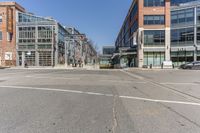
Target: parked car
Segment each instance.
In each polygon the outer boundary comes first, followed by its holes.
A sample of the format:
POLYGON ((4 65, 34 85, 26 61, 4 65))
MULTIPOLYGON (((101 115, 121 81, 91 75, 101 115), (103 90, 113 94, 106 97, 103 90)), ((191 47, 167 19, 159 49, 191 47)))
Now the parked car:
POLYGON ((194 62, 193 62, 181 65, 180 68, 181 69, 187 69, 196 70, 200 70, 200 61, 196 61, 194 62))

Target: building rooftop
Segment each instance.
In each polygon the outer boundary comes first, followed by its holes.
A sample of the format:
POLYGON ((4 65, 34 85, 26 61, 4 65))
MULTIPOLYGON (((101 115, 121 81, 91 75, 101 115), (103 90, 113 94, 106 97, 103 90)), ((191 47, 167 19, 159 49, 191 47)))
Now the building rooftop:
POLYGON ((194 1, 178 4, 180 5, 171 6, 172 11, 174 8, 174 10, 177 9, 184 8, 188 8, 198 6, 200 6, 200 0, 196 1, 194 1))
POLYGON ((21 6, 21 5, 16 2, 8 1, 3 1, 5 2, 0 2, 0 6, 14 6, 19 10, 21 11, 25 11, 25 8, 21 6))

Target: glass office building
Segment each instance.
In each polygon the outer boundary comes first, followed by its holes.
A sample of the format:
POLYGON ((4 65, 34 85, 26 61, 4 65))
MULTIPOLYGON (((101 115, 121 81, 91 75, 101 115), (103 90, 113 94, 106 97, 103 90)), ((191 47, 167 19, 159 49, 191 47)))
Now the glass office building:
POLYGON ((171 0, 171 5, 174 6, 179 5, 184 3, 197 1, 199 0, 171 0))
POLYGON ((151 66, 156 67, 160 67, 165 60, 170 60, 170 21, 166 21, 170 18, 170 2, 165 0, 134 0, 130 8, 127 16, 118 35, 115 45, 117 50, 119 54, 117 56, 115 53, 115 57, 118 57, 118 62, 121 66, 130 67, 134 66, 135 67, 140 67, 153 65, 151 66))
POLYGON ((200 24, 200 3, 198 2, 191 2, 184 5, 176 6, 171 8, 171 59, 175 65, 175 66, 179 66, 184 63, 200 60, 199 50, 200 50, 200 24))
POLYGON ((165 0, 134 0, 131 6, 124 22, 116 40, 115 46, 118 53, 113 56, 114 58, 118 58, 119 62, 115 60, 113 61, 121 64, 129 64, 133 63, 137 67, 147 67, 151 66, 156 67, 160 67, 164 61, 173 61, 175 66, 179 66, 184 63, 200 60, 200 1, 196 0, 171 0, 173 1, 165 0))
POLYGON ((60 64, 64 64, 65 59, 65 36, 67 35, 67 31, 56 21, 54 19, 50 18, 39 17, 32 14, 19 12, 17 14, 17 40, 16 38, 17 44, 17 65, 22 67, 25 63, 29 66, 54 66, 60 64))

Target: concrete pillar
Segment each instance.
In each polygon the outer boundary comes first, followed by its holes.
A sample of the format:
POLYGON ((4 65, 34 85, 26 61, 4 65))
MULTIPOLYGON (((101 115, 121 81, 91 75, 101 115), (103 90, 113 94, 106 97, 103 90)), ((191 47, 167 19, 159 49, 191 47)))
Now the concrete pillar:
POLYGON ((65 42, 65 67, 68 67, 68 48, 69 44, 68 46, 69 42, 68 40, 66 41, 65 42))
POLYGON ((22 67, 25 67, 25 52, 23 50, 22 55, 22 67))
POLYGON ((170 61, 171 60, 170 53, 170 49, 171 49, 170 45, 171 39, 170 41, 171 36, 170 38, 171 35, 170 34, 170 31, 171 33, 170 28, 166 28, 165 31, 165 61, 170 61))
POLYGON ((55 56, 54 63, 55 61, 55 66, 58 65, 58 55, 59 57, 58 53, 59 55, 58 44, 58 25, 56 25, 55 30, 55 49, 56 47, 55 52, 55 56))
POLYGON ((18 51, 16 51, 16 66, 19 66, 19 58, 18 51))
POLYGON ((138 60, 137 58, 138 62, 138 67, 141 68, 143 67, 143 63, 144 53, 143 44, 144 46, 143 42, 144 44, 144 29, 143 28, 139 28, 138 33, 138 43, 137 56, 138 60))
POLYGON ((39 66, 39 52, 37 51, 35 51, 35 65, 38 66, 39 66))
POLYGON ((195 6, 194 13, 195 18, 194 21, 194 48, 195 46, 194 55, 194 61, 197 61, 197 19, 196 15, 197 17, 196 13, 197 15, 197 10, 195 6))

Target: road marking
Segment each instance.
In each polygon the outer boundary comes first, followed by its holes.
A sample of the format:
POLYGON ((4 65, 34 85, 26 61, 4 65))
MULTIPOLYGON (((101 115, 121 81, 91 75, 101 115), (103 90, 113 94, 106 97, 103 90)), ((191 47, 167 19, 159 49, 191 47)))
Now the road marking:
POLYGON ((24 76, 28 78, 42 79, 59 79, 72 80, 80 80, 80 78, 73 78, 59 77, 47 77, 33 76, 24 76))
POLYGON ((141 81, 137 82, 139 81, 136 82, 132 80, 111 80, 107 79, 109 80, 100 80, 98 81, 107 82, 119 82, 128 83, 141 84, 146 84, 148 82, 141 81))
POLYGON ((177 83, 167 82, 165 83, 161 83, 159 84, 168 85, 200 85, 196 83, 177 83))
POLYGON ((143 77, 130 73, 123 70, 119 70, 122 72, 132 77, 142 80, 145 79, 143 77))
POLYGON ((145 101, 159 103, 165 103, 176 104, 187 105, 200 106, 200 103, 189 102, 175 101, 164 100, 152 99, 139 97, 127 96, 123 96, 123 95, 121 96, 110 94, 97 93, 93 92, 88 92, 73 90, 60 89, 50 88, 44 88, 32 87, 16 86, 0 86, 0 88, 5 88, 16 89, 33 90, 48 91, 65 92, 79 94, 85 94, 90 95, 101 96, 112 97, 116 97, 125 99, 129 99, 141 101, 145 101))

